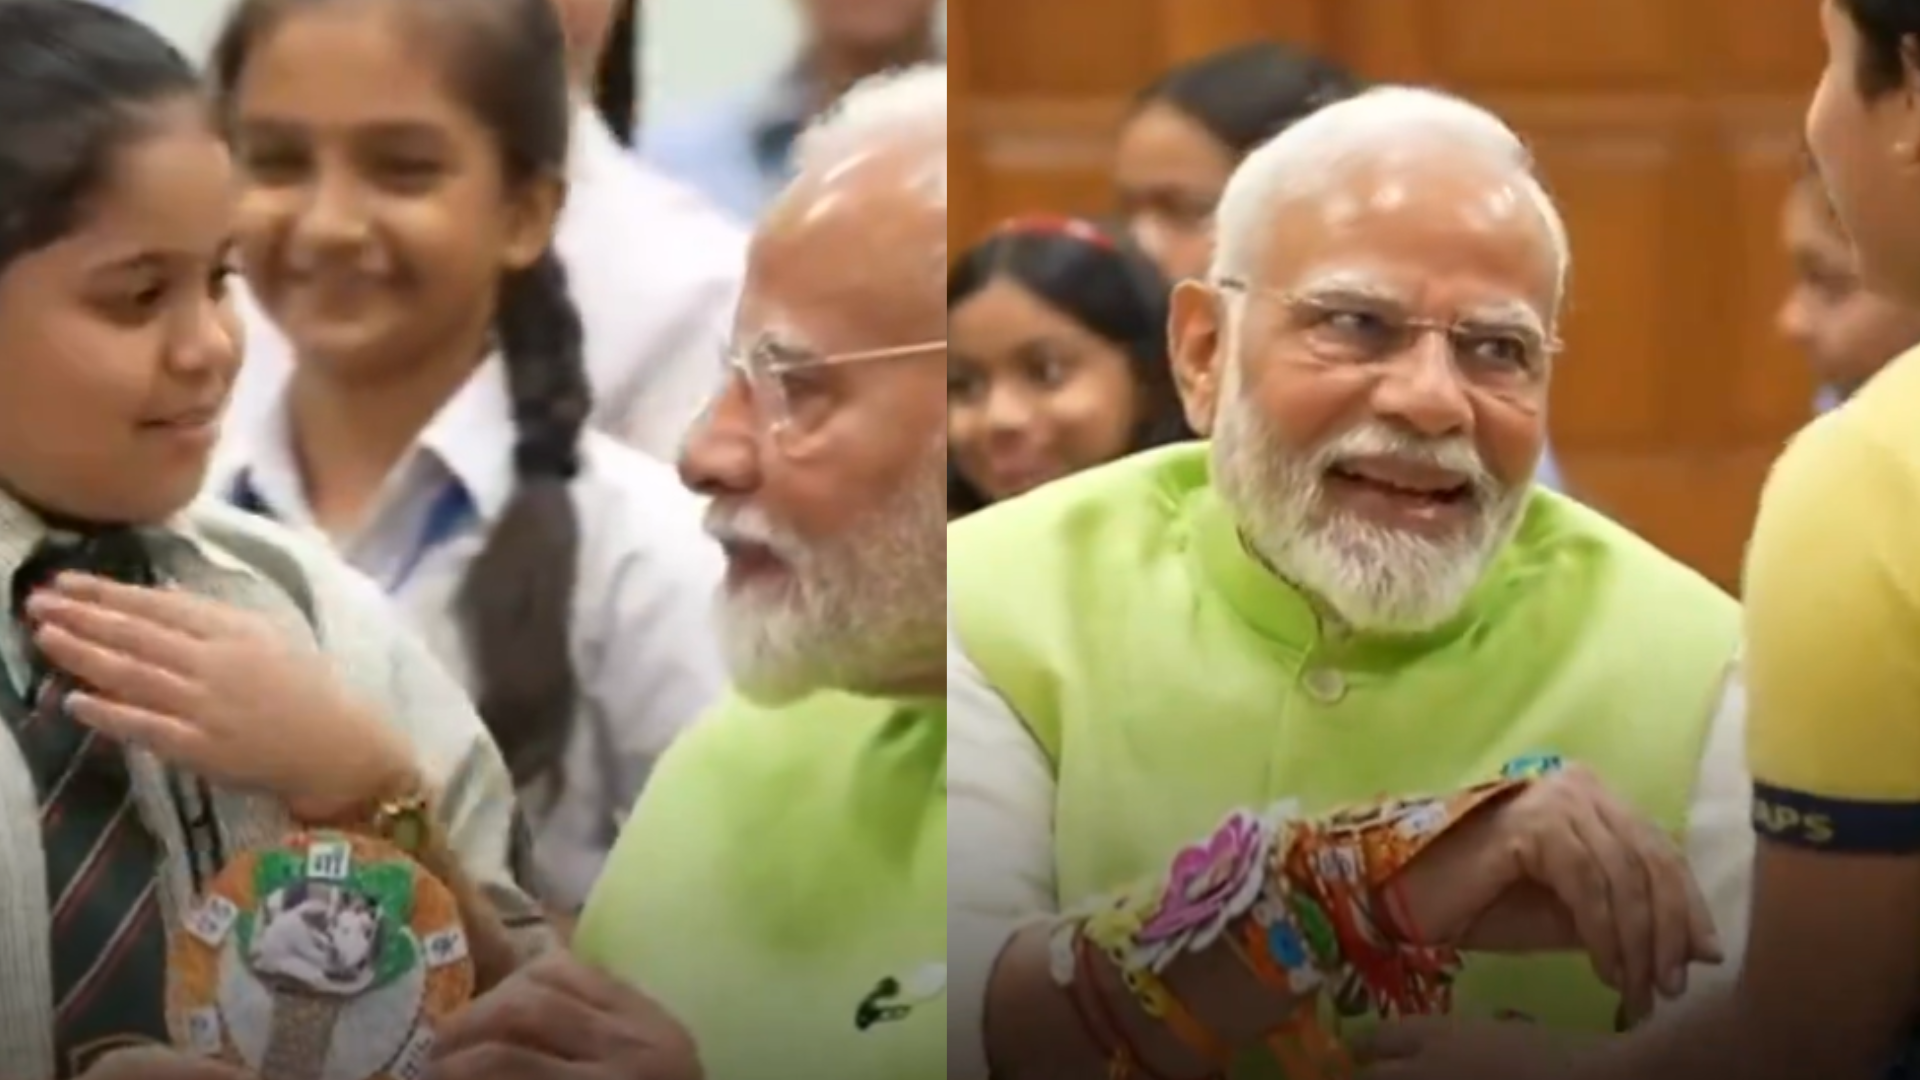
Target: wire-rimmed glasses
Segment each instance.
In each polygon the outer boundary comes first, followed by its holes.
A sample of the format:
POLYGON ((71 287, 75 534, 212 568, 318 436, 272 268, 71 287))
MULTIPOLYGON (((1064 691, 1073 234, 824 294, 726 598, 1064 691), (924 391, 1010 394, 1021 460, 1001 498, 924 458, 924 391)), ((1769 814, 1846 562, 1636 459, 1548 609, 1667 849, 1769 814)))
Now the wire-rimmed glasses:
POLYGON ((1302 343, 1310 354, 1324 363, 1360 367, 1377 366, 1410 354, 1421 338, 1433 333, 1447 340, 1451 361, 1464 378, 1477 385, 1514 390, 1540 383, 1561 345, 1532 318, 1491 316, 1442 319, 1418 316, 1390 297, 1339 288, 1304 293, 1256 288, 1241 279, 1229 278, 1214 282, 1220 291, 1276 302, 1285 314, 1287 333, 1302 343))
POLYGON ((842 397, 832 383, 834 372, 852 365, 926 357, 947 350, 946 339, 875 349, 828 353, 790 346, 764 336, 744 347, 729 348, 726 358, 728 367, 741 378, 752 406, 765 431, 789 454, 801 449, 829 423, 842 397))

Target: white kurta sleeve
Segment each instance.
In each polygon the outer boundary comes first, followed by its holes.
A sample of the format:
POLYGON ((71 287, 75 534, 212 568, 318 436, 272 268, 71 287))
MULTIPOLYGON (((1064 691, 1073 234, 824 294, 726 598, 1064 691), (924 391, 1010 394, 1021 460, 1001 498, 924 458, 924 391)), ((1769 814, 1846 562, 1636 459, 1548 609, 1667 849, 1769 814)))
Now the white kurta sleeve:
POLYGON ((1689 974, 1688 991, 1682 1002, 1707 989, 1726 989, 1738 975, 1749 924, 1755 839, 1751 823, 1752 781, 1746 758, 1747 699, 1743 680, 1737 666, 1728 675, 1717 698, 1688 815, 1685 851, 1691 870, 1707 904, 1727 960, 1715 968, 1697 968, 1689 974))
POLYGON ((949 728, 949 995, 948 1080, 987 1080, 989 1073, 984 1035, 986 993, 999 953, 1017 930, 1056 911, 1053 838, 1054 777, 1050 761, 1018 716, 965 654, 949 625, 947 643, 947 669, 949 728))

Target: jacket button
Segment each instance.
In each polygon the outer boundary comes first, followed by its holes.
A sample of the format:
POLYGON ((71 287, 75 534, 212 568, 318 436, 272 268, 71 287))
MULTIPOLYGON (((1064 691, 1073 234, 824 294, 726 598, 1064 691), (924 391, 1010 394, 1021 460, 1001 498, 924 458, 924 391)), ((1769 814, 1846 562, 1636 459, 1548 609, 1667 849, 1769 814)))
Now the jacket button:
POLYGON ((1309 695, 1316 700, 1324 704, 1331 704, 1340 700, 1345 694, 1347 687, 1345 678, 1336 670, 1328 668, 1318 667, 1306 671, 1303 678, 1303 685, 1309 695))

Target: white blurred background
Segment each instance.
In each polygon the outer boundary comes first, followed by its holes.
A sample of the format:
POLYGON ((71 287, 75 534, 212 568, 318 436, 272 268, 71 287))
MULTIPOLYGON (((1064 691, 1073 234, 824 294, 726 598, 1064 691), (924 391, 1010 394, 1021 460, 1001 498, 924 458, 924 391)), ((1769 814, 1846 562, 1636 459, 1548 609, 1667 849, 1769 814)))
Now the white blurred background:
MULTIPOLYGON (((647 0, 645 41, 646 117, 685 110, 768 78, 791 60, 797 36, 790 0, 647 0)), ((195 57, 203 56, 229 6, 222 0, 101 0, 149 20, 195 57)))

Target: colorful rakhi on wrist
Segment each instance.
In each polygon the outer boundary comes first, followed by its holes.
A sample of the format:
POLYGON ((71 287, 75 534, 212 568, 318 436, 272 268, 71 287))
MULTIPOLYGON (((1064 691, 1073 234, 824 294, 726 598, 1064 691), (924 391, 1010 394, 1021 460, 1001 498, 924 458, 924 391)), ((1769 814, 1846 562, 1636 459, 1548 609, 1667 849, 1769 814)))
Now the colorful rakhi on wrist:
MULTIPOLYGON (((1266 1043, 1291 1080, 1334 1080, 1353 1071, 1342 1047, 1318 1019, 1310 999, 1333 986, 1349 986, 1371 1011, 1388 1018, 1446 1012, 1461 958, 1449 948, 1418 940, 1404 913, 1386 910, 1396 876, 1440 838, 1478 811, 1512 795, 1559 766, 1556 758, 1508 766, 1501 779, 1450 796, 1385 800, 1315 820, 1299 820, 1287 805, 1259 814, 1235 811, 1207 838, 1179 852, 1161 880, 1109 895, 1062 918, 1051 940, 1052 976, 1072 994, 1076 981, 1088 980, 1086 944, 1110 963, 1139 1007, 1171 1030, 1189 1050, 1224 1075, 1232 1056, 1165 984, 1164 977, 1176 960, 1227 945, 1264 985, 1303 1003, 1266 1043)), ((1136 1047, 1102 1042, 1114 1080, 1135 1075, 1151 1077, 1136 1047)))

